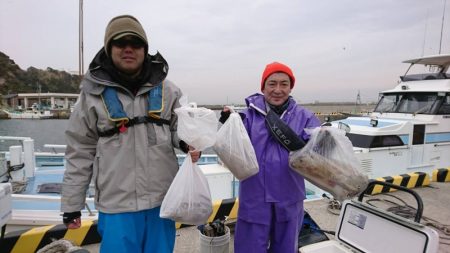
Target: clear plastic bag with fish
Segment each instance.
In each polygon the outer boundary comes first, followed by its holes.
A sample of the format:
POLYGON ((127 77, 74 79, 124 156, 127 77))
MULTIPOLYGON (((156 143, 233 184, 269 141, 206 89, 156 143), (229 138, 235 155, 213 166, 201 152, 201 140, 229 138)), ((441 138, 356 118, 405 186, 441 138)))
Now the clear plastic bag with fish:
POLYGON ((237 179, 244 180, 251 176, 255 175, 259 170, 258 164, 255 152, 247 132, 241 118, 237 112, 232 112, 228 119, 217 133, 217 138, 213 148, 221 160, 237 179))
POLYGON ((304 148, 297 151, 291 152, 289 156, 289 161, 290 167, 301 175, 310 182, 325 191, 329 192, 336 199, 341 201, 355 197, 365 189, 369 183, 367 174, 361 170, 359 162, 354 154, 353 147, 350 141, 343 130, 331 127, 320 127, 312 130, 310 139, 304 148))
POLYGON ((182 97, 180 100, 181 107, 174 110, 178 117, 178 124, 177 131, 179 138, 197 150, 202 151, 209 147, 213 146, 215 142, 218 124, 218 120, 214 111, 203 107, 198 107, 193 104, 187 104, 187 97, 182 97))
POLYGON ((190 155, 188 154, 176 175, 166 195, 163 200, 160 211, 160 217, 170 219, 185 224, 200 225, 206 223, 212 212, 212 201, 209 186, 206 177, 196 163, 193 163, 190 155))

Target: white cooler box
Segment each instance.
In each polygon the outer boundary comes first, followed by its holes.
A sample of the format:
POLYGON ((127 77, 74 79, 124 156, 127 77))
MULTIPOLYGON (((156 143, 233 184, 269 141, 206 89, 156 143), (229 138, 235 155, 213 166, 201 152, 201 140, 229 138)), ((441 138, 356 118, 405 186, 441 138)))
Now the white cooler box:
POLYGON ((338 223, 336 229, 335 240, 326 241, 308 245, 300 248, 299 252, 304 253, 336 253, 359 252, 382 253, 433 253, 438 251, 439 243, 439 236, 436 231, 419 223, 422 214, 423 206, 420 197, 414 192, 418 205, 418 211, 415 221, 412 221, 361 202, 363 194, 361 194, 358 201, 353 201, 347 200, 343 203, 338 223))

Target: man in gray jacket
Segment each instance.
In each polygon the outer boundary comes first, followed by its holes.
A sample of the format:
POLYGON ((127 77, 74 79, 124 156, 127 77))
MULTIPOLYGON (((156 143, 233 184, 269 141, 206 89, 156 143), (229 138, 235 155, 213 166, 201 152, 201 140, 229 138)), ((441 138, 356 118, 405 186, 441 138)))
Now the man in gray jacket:
MULTIPOLYGON (((182 94, 179 88, 166 79, 168 71, 168 64, 160 54, 148 55, 148 41, 144 30, 137 19, 127 14, 113 18, 107 25, 103 47, 94 58, 81 84, 81 93, 70 119, 66 135, 66 169, 63 181, 61 208, 64 222, 69 229, 79 228, 81 224, 81 211, 85 206, 86 192, 91 181, 95 186, 95 205, 99 212, 98 231, 102 238, 100 252, 173 252, 175 237, 175 225, 173 221, 159 217, 160 206, 167 191, 179 168, 174 148, 178 148, 186 152, 193 149, 177 137, 177 119, 174 109, 180 106, 179 99, 182 94)), ((201 156, 199 151, 190 151, 194 163, 201 156)))

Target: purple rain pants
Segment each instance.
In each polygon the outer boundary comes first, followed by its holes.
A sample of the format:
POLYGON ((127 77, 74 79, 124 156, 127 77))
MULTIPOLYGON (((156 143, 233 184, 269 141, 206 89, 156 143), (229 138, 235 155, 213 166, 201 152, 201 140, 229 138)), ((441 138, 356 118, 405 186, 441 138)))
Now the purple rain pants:
POLYGON ((271 221, 270 225, 261 224, 249 222, 238 218, 235 229, 234 244, 234 253, 262 253, 266 252, 275 253, 298 253, 298 247, 299 225, 303 223, 304 212, 302 204, 299 211, 299 216, 290 220, 281 222, 276 221, 274 213, 272 211, 271 221))

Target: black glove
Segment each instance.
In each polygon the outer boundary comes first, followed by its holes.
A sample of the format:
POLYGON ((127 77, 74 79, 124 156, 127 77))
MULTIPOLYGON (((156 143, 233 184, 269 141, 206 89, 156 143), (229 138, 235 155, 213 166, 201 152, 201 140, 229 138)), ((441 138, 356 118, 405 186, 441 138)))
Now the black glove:
POLYGON ((79 211, 75 212, 64 212, 63 215, 63 223, 66 224, 66 225, 71 223, 76 219, 80 217, 81 217, 81 212, 79 211))
POLYGON ((181 141, 180 139, 179 144, 181 151, 185 152, 183 153, 188 153, 189 149, 189 145, 185 142, 182 140, 181 141))
MULTIPOLYGON (((231 111, 221 111, 221 117, 219 118, 219 122, 221 122, 223 124, 227 121, 231 113, 231 111)), ((244 113, 240 113, 239 111, 239 116, 240 116, 243 121, 246 117, 244 113)))
MULTIPOLYGON (((180 148, 183 152, 187 154, 189 151, 189 145, 182 140, 180 140, 179 144, 180 148)), ((200 156, 198 157, 201 157, 202 153, 203 152, 200 152, 200 156)))
POLYGON ((221 112, 220 116, 221 115, 219 119, 219 123, 220 122, 223 124, 227 121, 231 113, 231 111, 221 111, 221 112))

